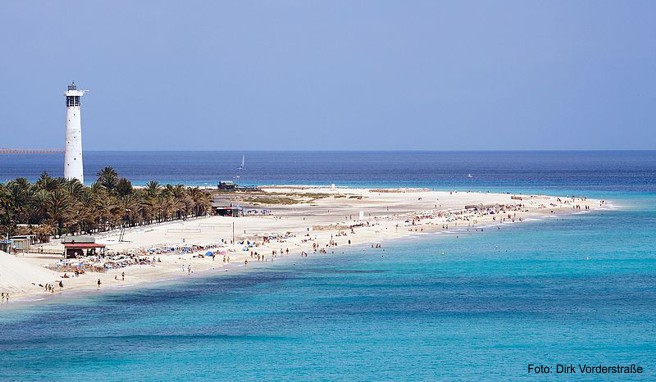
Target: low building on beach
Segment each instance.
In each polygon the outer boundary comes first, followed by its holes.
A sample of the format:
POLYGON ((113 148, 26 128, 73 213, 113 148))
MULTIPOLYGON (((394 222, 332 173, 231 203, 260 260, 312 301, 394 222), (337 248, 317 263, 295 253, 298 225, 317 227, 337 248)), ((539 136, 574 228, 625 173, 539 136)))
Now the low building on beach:
POLYGON ((241 186, 237 184, 232 181, 219 181, 217 187, 220 191, 229 192, 247 192, 260 191, 260 188, 256 186, 241 186))
POLYGON ((64 258, 74 258, 97 255, 104 256, 106 245, 95 243, 95 239, 93 236, 85 235, 80 236, 74 236, 63 238, 62 243, 64 246, 64 258))
POLYGON ((12 249, 16 251, 29 252, 33 244, 35 244, 36 240, 35 235, 19 235, 15 236, 10 237, 12 249))
POLYGON ((211 204, 211 209, 212 215, 225 216, 238 217, 244 215, 244 208, 240 206, 235 204, 229 200, 214 198, 211 204))
POLYGON ((11 247, 12 241, 9 239, 2 239, 4 240, 0 240, 0 251, 7 252, 5 253, 10 253, 11 251, 11 247))
POLYGON ((220 190, 227 191, 234 191, 237 189, 237 185, 234 182, 230 181, 219 181, 217 188, 220 190))

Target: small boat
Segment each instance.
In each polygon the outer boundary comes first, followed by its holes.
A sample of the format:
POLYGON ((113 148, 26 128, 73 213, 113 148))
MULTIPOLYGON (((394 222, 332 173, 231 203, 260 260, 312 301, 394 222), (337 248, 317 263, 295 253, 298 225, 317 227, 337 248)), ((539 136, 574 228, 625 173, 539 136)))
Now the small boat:
POLYGON ((243 170, 245 167, 245 157, 243 154, 242 157, 241 164, 238 169, 241 170, 243 170))
POLYGON ((467 176, 468 178, 472 178, 474 177, 470 174, 468 174, 467 176))

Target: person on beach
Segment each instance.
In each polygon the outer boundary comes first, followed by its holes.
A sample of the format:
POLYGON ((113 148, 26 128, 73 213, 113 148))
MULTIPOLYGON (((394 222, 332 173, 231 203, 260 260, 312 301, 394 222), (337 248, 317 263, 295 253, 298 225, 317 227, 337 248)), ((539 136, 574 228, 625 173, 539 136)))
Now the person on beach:
POLYGON ((122 279, 124 282, 125 276, 125 272, 122 272, 122 279))
POLYGON ((97 281, 97 288, 100 288, 101 282, 101 281, 99 278, 97 281))

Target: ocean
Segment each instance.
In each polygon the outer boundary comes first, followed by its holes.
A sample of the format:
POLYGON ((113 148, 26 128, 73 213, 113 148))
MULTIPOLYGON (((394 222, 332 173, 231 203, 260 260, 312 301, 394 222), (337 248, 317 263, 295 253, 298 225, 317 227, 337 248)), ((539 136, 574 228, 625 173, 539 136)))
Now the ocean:
MULTIPOLYGON (((215 186, 220 180, 229 180, 245 185, 296 184, 357 186, 366 187, 410 187, 511 190, 510 189, 593 191, 654 191, 656 187, 656 151, 535 151, 421 152, 406 151, 396 152, 302 152, 159 152, 155 151, 135 152, 91 152, 84 153, 85 183, 89 185, 95 181, 97 172, 108 165, 137 185, 143 185, 152 180, 165 183, 199 186, 215 186), (243 155, 245 159, 245 170, 238 170, 243 155)), ((0 181, 4 182, 19 177, 25 177, 34 182, 44 170, 52 176, 63 176, 63 154, 44 155, 0 155, 0 181)))
MULTIPOLYGON (((242 274, 204 276, 132 290, 64 296, 39 303, 0 307, 0 380, 146 380, 295 380, 326 381, 417 380, 421 381, 482 380, 656 380, 656 151, 630 152, 173 152, 91 152, 84 157, 88 183, 99 168, 109 165, 136 184, 154 181, 212 186, 219 180, 234 180, 242 184, 302 184, 379 187, 424 187, 432 189, 525 192, 586 196, 607 199, 618 208, 453 235, 432 235, 384 243, 382 251, 364 247, 341 248, 345 252, 262 264, 242 274), (642 366, 642 374, 581 374, 579 366, 619 365, 642 366), (549 375, 530 373, 528 365, 551 367, 549 375), (558 365, 573 365, 576 374, 558 373, 558 365), (237 171, 243 153, 246 169, 237 171)), ((24 176, 33 180, 44 170, 58 177, 64 159, 57 155, 0 156, 0 180, 24 176)))

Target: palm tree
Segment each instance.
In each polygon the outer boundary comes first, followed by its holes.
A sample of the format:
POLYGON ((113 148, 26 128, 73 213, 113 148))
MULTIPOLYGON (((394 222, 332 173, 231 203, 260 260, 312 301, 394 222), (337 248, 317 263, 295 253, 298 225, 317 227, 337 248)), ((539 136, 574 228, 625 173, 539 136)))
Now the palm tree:
POLYGON ((159 193, 160 189, 160 185, 157 181, 151 180, 146 185, 145 189, 148 196, 152 197, 156 197, 159 193))
POLYGON ((78 221, 81 231, 88 233, 92 232, 98 229, 99 225, 98 216, 96 208, 97 202, 96 200, 97 196, 93 193, 91 188, 85 188, 79 199, 80 204, 79 207, 79 212, 78 221))
POLYGON ((118 202, 113 211, 118 221, 121 222, 121 225, 128 226, 133 226, 141 222, 141 205, 137 195, 126 195, 118 198, 118 202))
POLYGON ((42 173, 39 179, 32 185, 26 178, 19 178, 0 185, 0 231, 14 233, 18 224, 29 224, 29 233, 37 233, 41 239, 48 239, 48 235, 81 232, 90 232, 110 230, 122 225, 138 225, 174 219, 184 219, 191 215, 199 216, 206 213, 210 207, 210 193, 196 188, 168 184, 163 187, 156 181, 149 181, 144 189, 134 189, 128 179, 119 177, 114 168, 106 167, 98 172, 98 181, 88 188, 78 181, 50 177, 47 172, 42 173))
POLYGON ((50 192, 43 190, 36 190, 32 195, 31 200, 28 206, 28 220, 23 222, 30 224, 39 224, 46 219, 47 213, 47 207, 48 199, 50 192))
POLYGON ((32 188, 28 180, 24 178, 17 178, 16 180, 8 182, 7 189, 11 198, 11 204, 13 205, 12 214, 18 222, 22 222, 28 220, 28 207, 31 202, 32 196, 32 188))
POLYGON ((124 178, 120 178, 120 179, 117 184, 116 189, 117 192, 119 196, 124 196, 129 195, 133 193, 133 187, 131 183, 128 179, 124 178))
POLYGON ((117 202, 113 196, 108 192, 106 188, 97 183, 90 188, 93 196, 93 210, 95 214, 95 218, 96 224, 99 230, 105 230, 112 229, 117 225, 118 221, 115 220, 112 211, 116 206, 117 202))
POLYGON ((118 184, 119 179, 116 171, 111 167, 107 166, 100 170, 97 174, 98 178, 97 177, 97 182, 99 183, 111 192, 115 190, 118 184))
POLYGON ((84 186, 78 179, 74 178, 69 180, 65 180, 64 185, 65 190, 67 191, 69 195, 77 200, 79 200, 82 196, 85 190, 84 186))
POLYGON ((12 231, 15 224, 14 221, 13 210, 14 212, 13 198, 10 192, 4 184, 0 184, 0 229, 3 233, 12 231))
POLYGON ((199 189, 198 187, 194 187, 189 189, 189 195, 193 202, 193 211, 195 216, 205 215, 210 208, 211 202, 209 193, 199 189))
POLYGON ((61 183, 58 179, 50 177, 50 176, 45 170, 41 175, 39 179, 35 184, 36 188, 39 189, 49 191, 54 191, 60 187, 61 183))
POLYGON ((60 190, 56 190, 53 192, 49 193, 46 203, 46 209, 48 218, 52 220, 56 224, 58 236, 62 234, 64 226, 68 224, 73 210, 70 196, 64 191, 60 190))

